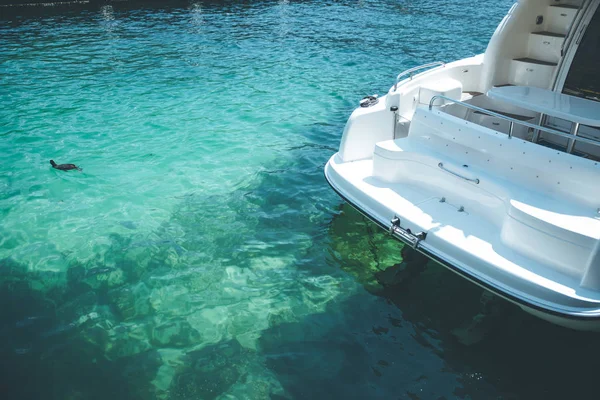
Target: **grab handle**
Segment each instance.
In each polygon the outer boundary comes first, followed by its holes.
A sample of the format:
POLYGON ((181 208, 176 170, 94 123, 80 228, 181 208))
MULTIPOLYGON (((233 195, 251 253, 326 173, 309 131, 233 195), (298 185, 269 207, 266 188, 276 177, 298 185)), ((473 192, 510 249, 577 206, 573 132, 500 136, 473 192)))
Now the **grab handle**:
POLYGON ((447 172, 455 176, 468 181, 473 182, 476 184, 479 184, 480 182, 481 181, 477 178, 469 178, 452 171, 444 167, 443 163, 439 161, 438 166, 438 167, 447 172))
POLYGON ((396 79, 394 86, 394 93, 397 89, 398 83, 400 82, 401 78, 407 75, 409 75, 412 81, 413 73, 421 69, 440 66, 445 68, 445 63, 440 61, 436 61, 434 62, 418 66, 404 71, 399 74, 396 79))

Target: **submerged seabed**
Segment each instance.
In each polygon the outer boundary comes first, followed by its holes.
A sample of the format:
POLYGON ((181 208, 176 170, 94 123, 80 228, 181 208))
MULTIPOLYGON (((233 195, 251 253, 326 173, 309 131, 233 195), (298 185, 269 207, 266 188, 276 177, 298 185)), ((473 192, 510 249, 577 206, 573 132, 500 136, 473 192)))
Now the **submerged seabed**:
POLYGON ((479 53, 512 2, 422 1, 300 2, 193 2, 167 6, 129 3, 61 8, 2 10, 0 21, 0 361, 2 398, 100 399, 435 398, 505 398, 560 397, 594 394, 598 336, 572 332, 536 320, 504 303, 481 297, 481 291, 433 264, 401 283, 382 272, 412 263, 401 258, 401 246, 347 206, 325 184, 321 168, 337 147, 346 118, 363 95, 386 91, 399 70, 433 60, 451 60, 479 53), (84 171, 66 173, 50 169, 48 159, 79 164, 84 171))

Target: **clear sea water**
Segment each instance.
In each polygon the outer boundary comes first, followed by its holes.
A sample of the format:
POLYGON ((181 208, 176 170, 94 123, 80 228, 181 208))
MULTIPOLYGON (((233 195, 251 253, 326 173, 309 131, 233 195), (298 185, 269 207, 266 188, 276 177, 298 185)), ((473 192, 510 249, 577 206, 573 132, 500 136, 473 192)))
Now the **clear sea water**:
POLYGON ((327 186, 321 170, 337 148, 345 121, 362 96, 385 93, 400 70, 434 60, 450 61, 480 53, 513 1, 420 0, 302 1, 233 1, 131 2, 54 7, 0 8, 0 384, 3 399, 390 399, 595 398, 599 355, 599 336, 566 330, 533 318, 505 302, 483 296, 481 290, 431 262, 425 271, 400 284, 386 280, 384 270, 410 264, 401 257, 402 246, 346 205, 327 186), (50 168, 49 160, 80 165, 82 171, 61 172, 50 168))

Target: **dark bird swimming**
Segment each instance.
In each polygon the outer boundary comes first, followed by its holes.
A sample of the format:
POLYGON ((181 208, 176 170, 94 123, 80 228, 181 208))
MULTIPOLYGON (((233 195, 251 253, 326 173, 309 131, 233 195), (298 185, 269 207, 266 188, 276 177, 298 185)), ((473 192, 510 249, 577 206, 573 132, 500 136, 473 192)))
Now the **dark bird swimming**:
POLYGON ((51 164, 53 168, 65 171, 72 170, 76 169, 77 170, 81 171, 82 169, 78 167, 74 164, 56 164, 54 160, 50 160, 50 164, 51 164))

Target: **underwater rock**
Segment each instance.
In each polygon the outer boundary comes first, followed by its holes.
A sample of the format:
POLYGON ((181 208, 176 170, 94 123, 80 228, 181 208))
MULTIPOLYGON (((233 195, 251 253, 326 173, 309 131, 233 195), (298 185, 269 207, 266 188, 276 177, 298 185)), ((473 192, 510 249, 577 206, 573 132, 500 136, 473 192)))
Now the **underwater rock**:
POLYGON ((61 323, 44 332, 41 336, 47 338, 59 335, 72 333, 79 334, 89 343, 96 345, 101 345, 107 341, 105 335, 99 331, 102 330, 107 331, 112 328, 115 318, 107 305, 96 305, 92 307, 92 311, 83 313, 77 316, 73 319, 69 321, 63 319, 61 323))
POLYGON ((18 278, 27 278, 27 269, 26 265, 18 263, 11 258, 4 258, 0 260, 0 274, 1 272, 0 278, 2 282, 9 277, 18 278))
POLYGON ((149 301, 150 291, 142 281, 136 285, 131 287, 120 287, 109 291, 108 296, 111 303, 119 313, 123 320, 149 315, 151 311, 150 300, 149 301))
POLYGON ((225 393, 218 398, 223 399, 242 399, 263 400, 286 399, 290 399, 293 397, 286 392, 281 383, 274 375, 273 373, 263 367, 261 371, 256 366, 252 372, 246 374, 242 377, 225 393))
POLYGON ((188 372, 177 375, 174 379, 170 389, 171 399, 200 399, 209 400, 217 398, 220 394, 224 392, 235 383, 239 375, 235 369, 231 367, 217 371, 215 374, 199 374, 192 372, 188 372))
POLYGON ((200 335, 186 320, 181 319, 177 320, 173 320, 158 324, 152 328, 152 345, 160 347, 185 347, 192 346, 199 343, 202 340, 200 335))
POLYGON ((157 399, 169 399, 169 389, 176 374, 176 369, 168 365, 161 365, 158 369, 157 373, 155 377, 151 383, 156 389, 156 395, 157 399))
POLYGON ((128 392, 121 392, 116 398, 131 399, 155 399, 156 395, 154 386, 149 384, 155 377, 160 367, 163 363, 160 354, 155 350, 148 350, 119 360, 115 365, 118 366, 118 369, 126 383, 123 388, 128 392))
POLYGON ((283 308, 269 312, 268 321, 269 327, 274 327, 285 323, 289 323, 296 322, 298 318, 290 308, 283 308))
POLYGON ((169 389, 176 374, 190 367, 186 363, 189 358, 186 354, 185 350, 166 348, 168 349, 159 349, 157 350, 161 357, 162 364, 158 369, 155 377, 151 383, 156 388, 156 399, 169 399, 169 389))
POLYGON ((71 266, 70 266, 67 271, 67 282, 70 284, 75 284, 85 279, 86 275, 86 270, 84 266, 80 264, 75 264, 71 266))
POLYGON ((142 246, 136 246, 132 245, 123 249, 124 253, 116 262, 125 272, 129 281, 134 282, 139 280, 142 276, 144 274, 151 270, 150 266, 153 254, 146 248, 142 246))
POLYGON ((201 334, 203 343, 207 345, 217 343, 226 338, 231 338, 231 336, 228 332, 228 328, 231 322, 229 308, 226 306, 217 306, 219 307, 208 308, 197 311, 191 314, 186 318, 190 325, 201 334))
POLYGON ((376 274, 377 281, 384 286, 395 286, 405 284, 409 284, 414 279, 418 278, 421 273, 425 270, 428 262, 428 258, 422 254, 408 246, 404 246, 402 249, 401 254, 403 261, 388 268, 376 274))
POLYGON ((193 367, 185 369, 173 379, 173 383, 170 390, 172 399, 186 398, 214 399, 229 390, 242 376, 239 369, 248 363, 248 351, 242 348, 236 340, 231 340, 226 342, 206 347, 200 350, 189 352, 188 356, 191 360, 193 367))
POLYGON ((149 300, 153 310, 159 313, 167 315, 183 315, 188 314, 191 307, 191 302, 188 289, 184 287, 176 285, 170 285, 156 288, 152 290, 149 297, 149 300))
POLYGON ((81 338, 86 342, 92 344, 96 346, 104 351, 108 346, 109 340, 110 340, 108 331, 99 325, 97 324, 86 329, 81 332, 81 338))
POLYGON ((149 350, 152 348, 149 338, 148 327, 142 323, 122 323, 113 327, 109 332, 109 341, 106 346, 105 353, 108 358, 113 360, 140 354, 149 350))
POLYGON ((47 338, 64 334, 77 330, 83 326, 95 321, 99 320, 99 314, 96 312, 90 312, 90 313, 82 315, 74 321, 69 322, 60 324, 42 333, 41 337, 47 338))
POLYGON ((123 271, 119 268, 111 267, 103 267, 95 267, 87 270, 85 276, 84 281, 89 284, 92 288, 96 289, 105 286, 112 288, 120 286, 125 283, 125 275, 123 271))
POLYGON ((401 252, 403 245, 396 240, 392 239, 387 232, 381 229, 349 205, 344 204, 340 207, 341 213, 332 219, 329 229, 329 234, 331 241, 332 256, 336 258, 344 271, 356 277, 359 282, 371 293, 379 293, 383 288, 374 275, 389 267, 402 262, 401 252))
POLYGON ((74 298, 57 309, 56 315, 59 320, 66 321, 73 321, 79 318, 81 316, 94 312, 98 303, 98 298, 95 292, 91 291, 88 291, 74 298))

